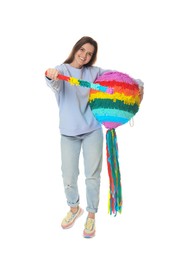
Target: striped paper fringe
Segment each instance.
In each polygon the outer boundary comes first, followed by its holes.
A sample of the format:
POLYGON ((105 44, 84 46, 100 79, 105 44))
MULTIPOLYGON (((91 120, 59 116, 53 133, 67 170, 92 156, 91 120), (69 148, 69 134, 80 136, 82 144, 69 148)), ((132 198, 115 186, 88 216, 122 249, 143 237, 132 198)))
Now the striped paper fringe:
POLYGON ((115 129, 108 129, 106 133, 106 140, 107 160, 107 165, 108 169, 109 181, 110 186, 109 188, 108 207, 108 212, 110 215, 113 214, 116 216, 117 212, 121 213, 122 209, 122 198, 121 179, 118 158, 118 149, 117 138, 116 134, 115 129))

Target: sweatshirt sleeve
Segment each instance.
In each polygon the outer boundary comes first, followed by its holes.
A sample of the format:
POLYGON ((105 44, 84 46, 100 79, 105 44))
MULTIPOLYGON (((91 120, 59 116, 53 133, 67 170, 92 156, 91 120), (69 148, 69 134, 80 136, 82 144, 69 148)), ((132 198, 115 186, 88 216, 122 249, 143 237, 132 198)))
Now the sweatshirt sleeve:
POLYGON ((60 90, 61 82, 60 80, 56 81, 50 79, 46 77, 45 76, 46 84, 55 92, 60 90))
MULTIPOLYGON (((62 82, 61 80, 57 80, 57 81, 51 79, 45 76, 46 83, 53 91, 54 92, 59 92, 61 88, 63 83, 62 82)), ((60 66, 56 66, 55 69, 56 69, 60 72, 58 73, 62 73, 61 68, 60 66)))

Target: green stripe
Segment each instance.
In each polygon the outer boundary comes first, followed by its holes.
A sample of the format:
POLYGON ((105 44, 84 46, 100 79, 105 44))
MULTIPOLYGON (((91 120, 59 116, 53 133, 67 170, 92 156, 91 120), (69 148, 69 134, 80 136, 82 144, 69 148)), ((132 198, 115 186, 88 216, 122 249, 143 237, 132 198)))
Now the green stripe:
POLYGON ((108 99, 95 99, 91 101, 90 100, 90 104, 89 102, 91 109, 105 108, 106 109, 117 109, 130 112, 131 113, 136 114, 139 108, 137 104, 132 105, 124 104, 124 102, 119 100, 116 100, 116 102, 112 100, 108 99))

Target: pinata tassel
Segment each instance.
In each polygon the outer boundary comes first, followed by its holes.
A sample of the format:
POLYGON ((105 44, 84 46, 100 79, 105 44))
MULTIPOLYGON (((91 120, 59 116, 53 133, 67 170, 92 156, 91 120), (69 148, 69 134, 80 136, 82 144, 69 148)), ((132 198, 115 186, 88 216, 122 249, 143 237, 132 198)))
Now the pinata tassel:
POLYGON ((121 213, 122 207, 122 197, 121 182, 121 178, 119 166, 118 155, 118 149, 117 138, 116 134, 115 129, 108 129, 106 133, 106 140, 107 160, 107 165, 108 169, 109 181, 110 186, 109 189, 108 208, 108 212, 111 214, 117 214, 117 212, 121 213))

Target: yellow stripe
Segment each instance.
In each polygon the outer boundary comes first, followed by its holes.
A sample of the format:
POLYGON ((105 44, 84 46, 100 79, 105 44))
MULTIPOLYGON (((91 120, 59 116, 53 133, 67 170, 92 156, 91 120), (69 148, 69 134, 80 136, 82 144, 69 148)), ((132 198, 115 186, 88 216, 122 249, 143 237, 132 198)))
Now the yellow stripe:
POLYGON ((135 103, 139 105, 140 103, 140 99, 138 95, 134 96, 127 96, 122 93, 123 94, 118 93, 110 94, 101 92, 97 92, 97 93, 90 94, 89 101, 91 101, 95 99, 109 99, 114 101, 115 103, 117 99, 118 100, 122 101, 126 104, 131 105, 135 104, 135 103))
POLYGON ((70 76, 69 83, 72 85, 77 85, 78 87, 79 83, 78 79, 71 77, 70 76))

